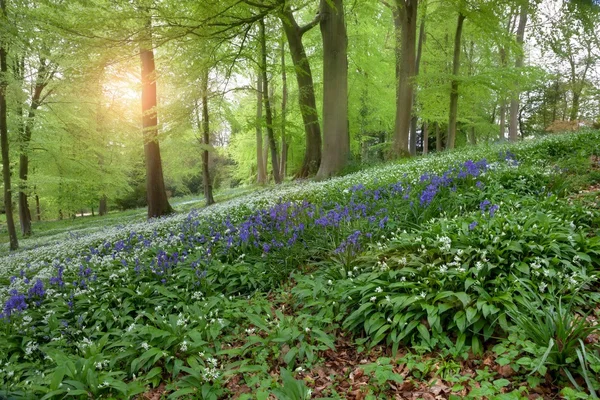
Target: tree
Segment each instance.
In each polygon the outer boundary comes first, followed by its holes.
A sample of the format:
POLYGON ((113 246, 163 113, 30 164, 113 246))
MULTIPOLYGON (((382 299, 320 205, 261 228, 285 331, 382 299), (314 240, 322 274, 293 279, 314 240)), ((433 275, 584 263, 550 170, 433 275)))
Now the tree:
POLYGON ((263 102, 262 95, 262 74, 260 71, 257 75, 257 87, 256 92, 257 96, 256 111, 256 150, 257 172, 257 182, 260 186, 266 184, 266 166, 264 161, 263 150, 262 116, 262 106, 263 102))
MULTIPOLYGON (((0 147, 2 159, 2 164, 4 191, 4 206, 6 217, 9 236, 9 245, 11 250, 16 250, 18 247, 18 241, 14 221, 12 205, 11 178, 9 155, 8 128, 7 127, 7 106, 6 95, 8 83, 7 82, 8 71, 7 64, 7 51, 6 38, 0 37, 0 147)), ((6 0, 0 0, 0 21, 6 20, 6 0)))
POLYGON ((285 43, 282 36, 282 39, 280 45, 281 72, 282 88, 281 111, 281 150, 280 173, 281 178, 285 178, 287 171, 287 161, 289 145, 287 141, 286 134, 287 112, 288 91, 287 82, 287 74, 285 60, 285 43))
MULTIPOLYGON (((515 63, 515 67, 517 70, 523 67, 523 61, 524 57, 522 48, 524 40, 524 35, 527 19, 529 4, 528 5, 529 0, 524 0, 521 6, 516 37, 517 44, 521 47, 517 53, 515 63)), ((518 136, 519 95, 517 89, 511 100, 510 107, 509 134, 510 141, 516 141, 518 136)), ((518 82, 515 83, 518 89, 518 82)))
POLYGON ((146 170, 146 181, 148 208, 148 218, 153 218, 163 216, 174 212, 167 199, 163 175, 162 164, 158 139, 158 131, 156 77, 156 73, 152 43, 152 30, 151 21, 148 14, 139 44, 141 67, 142 95, 142 121, 146 170))
POLYGON ((418 0, 396 0, 392 10, 394 18, 394 22, 396 39, 397 75, 396 98, 396 113, 394 137, 393 152, 395 156, 406 156, 410 155, 409 142, 409 134, 413 103, 413 83, 416 67, 416 38, 417 18, 418 0))
POLYGON ((270 96, 269 95, 269 85, 267 71, 267 59, 266 40, 264 19, 259 20, 261 48, 261 56, 260 60, 262 79, 263 102, 265 110, 266 127, 267 131, 268 142, 271 153, 272 172, 275 183, 277 184, 281 183, 279 160, 278 155, 273 126, 273 119, 270 96))
POLYGON ((459 9, 455 34, 453 62, 453 66, 450 96, 449 118, 447 140, 447 148, 452 149, 455 147, 456 131, 458 108, 458 96, 459 98, 458 88, 459 84, 458 77, 460 65, 461 45, 461 40, 464 21, 466 17, 462 10, 459 9))
POLYGON ((296 176, 300 178, 304 178, 317 172, 320 166, 322 141, 314 90, 313 77, 309 61, 302 41, 303 35, 319 23, 322 14, 320 14, 308 24, 300 27, 295 19, 289 3, 284 0, 282 0, 282 9, 280 17, 287 40, 295 70, 299 93, 298 98, 299 105, 304 125, 306 149, 302 165, 296 176))
MULTIPOLYGON (((416 94, 413 94, 412 114, 411 122, 410 139, 409 148, 411 156, 416 154, 416 145, 417 127, 418 117, 415 112, 417 104, 416 99, 417 98, 416 94)), ((425 11, 420 23, 417 51, 415 66, 414 76, 418 76, 420 68, 420 61, 421 59, 423 46, 426 39, 425 30, 425 25, 426 13, 425 11)), ((423 151, 426 155, 427 151, 425 146, 425 142, 427 139, 424 134, 427 130, 423 130, 423 135, 424 149, 423 151)), ((426 127, 426 124, 423 126, 426 127)))
POLYGON ((209 154, 210 140, 208 98, 208 91, 209 71, 207 67, 202 80, 202 143, 203 147, 202 156, 202 165, 203 187, 205 200, 207 206, 214 204, 212 185, 209 169, 209 154))
POLYGON ((347 52, 347 38, 344 15, 343 0, 320 0, 320 27, 323 43, 323 149, 320 166, 317 175, 317 179, 325 179, 340 172, 344 168, 348 161, 350 150, 348 126, 348 75, 347 52))

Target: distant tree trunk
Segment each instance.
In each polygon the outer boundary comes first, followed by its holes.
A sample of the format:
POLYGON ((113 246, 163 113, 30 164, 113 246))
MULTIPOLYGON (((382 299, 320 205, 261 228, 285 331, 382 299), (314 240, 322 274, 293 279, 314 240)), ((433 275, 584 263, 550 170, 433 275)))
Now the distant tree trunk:
POLYGON ((281 184, 281 178, 279 172, 279 164, 277 148, 274 135, 272 110, 269 95, 269 90, 267 72, 267 60, 266 39, 264 19, 259 20, 260 29, 261 51, 261 69, 262 77, 263 99, 265 110, 267 135, 271 154, 272 171, 274 180, 276 184, 281 184))
MULTIPOLYGON (((37 193, 35 194, 36 210, 36 218, 38 222, 41 221, 41 210, 39 197, 37 193)), ((35 188, 34 186, 34 190, 35 192, 35 188)))
POLYGON ((257 183, 261 185, 266 184, 266 165, 263 154, 263 145, 262 122, 262 73, 259 71, 257 79, 257 91, 256 124, 256 150, 257 162, 257 183))
POLYGON ((572 106, 569 119, 570 121, 574 121, 578 119, 577 118, 579 113, 580 96, 580 92, 574 91, 573 94, 572 102, 572 106))
POLYGON ((264 140, 263 155, 263 164, 265 167, 265 171, 267 179, 267 183, 269 181, 268 160, 269 162, 269 142, 267 139, 265 142, 264 140))
MULTIPOLYGON (((411 126, 410 135, 409 150, 411 155, 416 155, 416 147, 417 125, 418 119, 416 113, 416 108, 417 104, 416 99, 416 94, 413 90, 413 98, 412 111, 411 126)), ((418 76, 420 69, 420 64, 422 49, 426 39, 425 30, 425 15, 421 21, 419 31, 417 51, 414 76, 418 76)))
POLYGON ((321 149, 322 145, 319 121, 315 98, 313 81, 311 68, 302 41, 303 34, 313 27, 320 20, 317 18, 311 23, 303 27, 298 26, 289 5, 286 5, 280 17, 287 38, 291 56, 295 68, 299 94, 298 100, 304 125, 306 144, 306 149, 301 168, 295 177, 304 178, 317 172, 321 161, 321 149))
POLYGON ((423 131, 423 155, 424 155, 428 154, 429 150, 429 139, 428 124, 426 120, 423 124, 422 133, 423 131))
POLYGON ((436 145, 436 152, 441 152, 443 149, 443 143, 441 135, 441 133, 438 122, 436 122, 435 125, 436 145))
POLYGON ((148 211, 148 218, 153 218, 171 214, 173 210, 168 201, 164 182, 158 137, 157 99, 156 82, 156 74, 152 42, 151 21, 148 16, 139 46, 140 50, 142 93, 142 121, 146 170, 146 180, 148 211))
MULTIPOLYGON (((2 158, 3 181, 4 187, 4 205, 6 216, 9 239, 9 246, 10 250, 16 250, 18 247, 18 240, 14 222, 12 205, 11 178, 9 156, 9 148, 7 122, 7 111, 6 92, 8 84, 7 79, 7 51, 4 43, 0 42, 0 147, 2 158)), ((0 19, 6 19, 6 7, 5 0, 0 0, 0 19)))
POLYGON ((203 183, 205 201, 207 206, 214 204, 212 185, 209 170, 209 152, 208 148, 210 144, 209 117, 208 106, 208 89, 209 71, 206 67, 202 81, 202 129, 204 150, 202 152, 202 161, 203 183))
POLYGON ((455 37, 453 63, 453 78, 451 84, 449 120, 447 139, 447 143, 446 147, 449 149, 453 149, 455 147, 456 131, 458 107, 458 85, 459 87, 458 77, 460 65, 461 42, 462 30, 465 16, 460 10, 458 17, 455 37))
POLYGON ((477 144, 475 127, 473 126, 472 126, 469 131, 469 141, 471 145, 475 145, 477 144))
MULTIPOLYGON (((506 100, 503 95, 500 100, 499 115, 500 119, 499 120, 499 137, 502 141, 505 137, 506 115, 506 100)), ((501 67, 504 67, 506 64, 506 52, 504 47, 500 47, 500 57, 501 67)))
POLYGON ((282 83, 282 91, 281 114, 281 150, 280 173, 281 179, 285 178, 287 171, 287 157, 289 144, 287 143, 286 132, 287 102, 288 98, 287 77, 285 58, 285 44, 284 39, 282 36, 281 45, 281 65, 282 69, 281 73, 282 83))
MULTIPOLYGON (((524 56, 523 51, 524 34, 528 15, 528 2, 523 2, 521 6, 519 22, 517 30, 516 40, 520 47, 517 53, 515 63, 515 67, 517 70, 523 67, 524 56)), ((517 88, 511 100, 510 107, 509 136, 511 141, 516 141, 518 136, 519 101, 519 93, 517 88)), ((518 81, 514 83, 518 89, 518 81)))
POLYGON ((108 196, 104 195, 100 198, 98 212, 99 216, 102 216, 107 215, 108 211, 107 206, 107 197, 108 196))
POLYGON ((95 215, 94 207, 92 205, 91 210, 91 216, 94 217, 95 215))
POLYGON ((323 128, 324 134, 322 159, 316 179, 325 179, 340 172, 348 162, 350 151, 348 128, 348 75, 347 52, 347 38, 344 17, 343 0, 320 0, 320 27, 323 43, 323 128))
POLYGON ((394 138, 392 150, 396 157, 410 156, 409 141, 409 135, 411 116, 411 112, 413 104, 413 84, 412 80, 415 74, 416 60, 415 48, 417 20, 417 16, 418 0, 395 0, 395 6, 392 6, 394 19, 396 42, 396 71, 397 75, 396 100, 396 112, 394 138))
POLYGON ((505 139, 505 129, 506 121, 505 123, 506 115, 506 102, 503 98, 500 103, 499 112, 500 116, 499 129, 499 137, 501 140, 505 139))

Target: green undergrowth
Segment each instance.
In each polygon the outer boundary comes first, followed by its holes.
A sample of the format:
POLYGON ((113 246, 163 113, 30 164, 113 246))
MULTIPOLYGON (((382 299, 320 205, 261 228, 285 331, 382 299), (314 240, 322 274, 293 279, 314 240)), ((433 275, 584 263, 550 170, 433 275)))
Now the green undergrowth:
MULTIPOLYGON (((83 295, 57 294, 15 316, 10 323, 0 322, 0 397, 36 399, 71 398, 132 398, 155 394, 162 398, 219 399, 223 398, 268 399, 346 398, 350 392, 372 399, 385 399, 410 393, 423 393, 423 398, 522 399, 533 397, 594 398, 600 391, 600 354, 598 344, 600 240, 597 235, 600 222, 597 192, 593 189, 600 181, 598 133, 586 133, 524 144, 454 152, 455 163, 487 157, 485 172, 461 177, 456 169, 451 185, 437 187, 434 196, 424 195, 430 180, 416 166, 413 175, 393 177, 403 182, 403 195, 387 197, 373 209, 374 218, 356 218, 329 230, 307 225, 303 243, 271 251, 258 252, 250 246, 213 259, 205 268, 199 281, 192 251, 163 282, 151 273, 126 274, 118 257, 98 267, 97 279, 83 295)), ((293 200, 317 201, 321 195, 332 201, 363 203, 378 186, 395 182, 378 176, 364 183, 367 189, 352 189, 346 184, 293 200)), ((444 166, 432 158, 433 173, 440 175, 454 166, 449 156, 444 166)), ((149 265, 161 249, 156 249, 142 261, 149 265)), ((183 250, 172 247, 168 254, 183 250)))

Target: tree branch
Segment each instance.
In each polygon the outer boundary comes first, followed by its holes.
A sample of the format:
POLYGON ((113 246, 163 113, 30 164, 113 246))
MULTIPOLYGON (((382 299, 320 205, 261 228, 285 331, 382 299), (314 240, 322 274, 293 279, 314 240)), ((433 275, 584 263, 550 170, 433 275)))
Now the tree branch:
POLYGON ((313 20, 307 24, 299 28, 299 31, 301 36, 308 31, 317 25, 321 20, 321 15, 322 14, 318 13, 317 14, 313 20))

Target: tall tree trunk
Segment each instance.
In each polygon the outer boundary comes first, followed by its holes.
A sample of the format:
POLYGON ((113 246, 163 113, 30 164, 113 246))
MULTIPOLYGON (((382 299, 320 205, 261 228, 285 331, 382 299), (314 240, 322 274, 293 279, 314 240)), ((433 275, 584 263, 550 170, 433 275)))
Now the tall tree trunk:
MULTIPOLYGON (((2 159, 2 166, 4 190, 4 205, 6 216, 9 239, 9 246, 10 250, 16 250, 18 247, 18 240, 14 222, 12 205, 11 178, 9 156, 9 148, 7 122, 7 110, 6 93, 8 84, 7 81, 7 52, 5 43, 0 42, 0 147, 2 159)), ((0 20, 6 19, 6 7, 5 0, 0 0, 0 20)))
POLYGON ((348 128, 348 75, 347 52, 347 38, 344 17, 343 0, 320 0, 320 27, 323 43, 323 150, 321 162, 317 175, 317 179, 325 179, 340 172, 348 162, 350 151, 348 128))
POLYGON ((37 73, 36 82, 28 112, 21 124, 20 128, 19 159, 19 187, 18 208, 21 230, 24 237, 32 235, 31 218, 31 214, 28 202, 27 183, 28 177, 29 155, 29 149, 32 135, 33 123, 36 113, 41 101, 41 95, 46 85, 46 61, 42 59, 37 73))
POLYGON ((257 173, 257 182, 260 186, 266 184, 266 165, 263 154, 263 145, 262 122, 262 73, 259 71, 257 79, 257 95, 256 118, 256 141, 257 173))
MULTIPOLYGON (((524 34, 528 15, 528 1, 524 1, 521 6, 519 22, 517 29, 516 41, 520 47, 517 53, 515 63, 515 68, 518 70, 523 67, 524 56, 523 51, 524 34)), ((519 101, 518 81, 514 83, 517 88, 511 100, 510 107, 509 133, 510 141, 516 141, 518 136, 519 101)))
POLYGON ((440 127, 438 122, 435 122, 435 126, 436 144, 436 152, 441 152, 443 149, 443 143, 441 135, 440 127))
POLYGON ((271 106, 271 102, 269 96, 269 90, 267 72, 267 60, 266 39, 264 19, 259 20, 260 29, 261 51, 261 68, 262 78, 263 100, 265 111, 267 135, 271 154, 272 171, 274 180, 276 184, 281 183, 281 178, 279 172, 279 162, 273 127, 273 119, 271 106))
MULTIPOLYGON (((417 125, 418 119, 416 113, 416 108, 417 104, 416 97, 416 93, 413 92, 412 116, 411 121, 410 139, 409 146, 409 150, 411 155, 416 155, 416 147, 417 125)), ((422 19, 420 24, 418 41, 414 75, 415 77, 419 75, 422 50, 426 38, 425 33, 425 14, 422 19)))
POLYGON ((453 66, 453 78, 451 84, 449 118, 449 122, 447 138, 447 148, 452 150, 455 146, 456 132, 458 105, 458 85, 459 87, 458 77, 460 65, 461 43, 462 31, 465 15, 460 11, 458 16, 454 47, 453 66))
POLYGON ((100 197, 98 212, 99 216, 102 216, 107 215, 108 211, 107 206, 107 197, 108 196, 104 195, 100 197))
POLYGON ((214 204, 212 185, 209 170, 209 154, 210 138, 209 123, 208 100, 208 90, 209 70, 206 68, 203 75, 202 84, 202 129, 204 150, 202 152, 202 162, 203 184, 205 201, 207 206, 214 204))
POLYGON ((157 98, 156 81, 156 74, 154 56, 152 45, 152 30, 150 17, 148 16, 139 46, 140 50, 142 93, 142 121, 146 170, 146 182, 148 209, 148 218, 153 218, 171 214, 173 210, 168 201, 164 181, 158 138, 157 98))
POLYGON ((285 178, 287 171, 287 158, 289 143, 288 145, 286 134, 286 125, 288 93, 287 80, 287 76, 285 60, 285 43, 284 38, 282 35, 281 44, 281 65, 282 91, 281 114, 281 150, 280 173, 281 179, 285 178))
MULTIPOLYGON (((499 136, 500 140, 505 140, 506 112, 506 98, 502 95, 500 100, 499 115, 500 119, 499 120, 499 136)), ((500 60, 502 68, 506 66, 506 51, 504 47, 500 47, 500 60)))
POLYGON ((295 69, 299 93, 298 99, 305 130, 306 148, 305 153, 301 167, 296 176, 299 178, 304 178, 317 172, 321 161, 321 150, 322 144, 321 137, 321 133, 315 97, 312 73, 302 40, 302 35, 318 23, 318 19, 303 27, 298 26, 289 5, 286 5, 280 16, 287 39, 292 59, 295 69))
POLYGON ((429 153, 429 139, 428 124, 426 120, 423 124, 422 133, 423 131, 423 149, 422 154, 425 155, 429 153))
POLYGON ((409 134, 411 118, 411 112, 413 104, 413 84, 412 80, 415 74, 416 61, 415 46, 416 36, 418 0, 396 0, 393 9, 396 43, 396 65, 397 77, 395 131, 394 130, 393 152, 396 157, 410 156, 409 141, 409 134))

